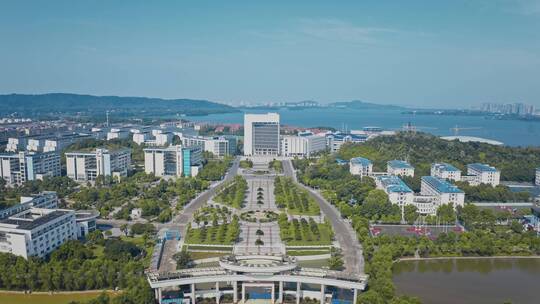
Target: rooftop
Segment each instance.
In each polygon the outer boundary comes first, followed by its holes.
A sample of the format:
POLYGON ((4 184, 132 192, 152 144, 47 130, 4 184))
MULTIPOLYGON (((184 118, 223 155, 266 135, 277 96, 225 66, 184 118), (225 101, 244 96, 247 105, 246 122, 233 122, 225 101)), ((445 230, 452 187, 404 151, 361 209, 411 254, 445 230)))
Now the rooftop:
POLYGON ((468 164, 467 167, 477 171, 484 172, 497 172, 498 170, 494 167, 487 165, 489 164, 475 163, 471 163, 473 164, 468 164))
POLYGON ((402 160, 392 160, 387 162, 387 165, 393 168, 404 169, 414 169, 414 167, 407 162, 402 160))
POLYGON ((422 181, 427 183, 437 190, 438 192, 443 193, 465 193, 461 190, 456 186, 443 179, 431 176, 422 176, 422 181))
POLYGON ((51 211, 43 214, 37 214, 40 209, 30 209, 30 211, 26 211, 0 221, 0 226, 5 225, 16 225, 15 229, 27 230, 31 230, 69 213, 69 211, 65 210, 47 210, 51 211))
POLYGON ((351 158, 350 161, 351 164, 359 164, 363 166, 367 166, 372 164, 372 163, 369 159, 361 157, 354 157, 356 158, 351 158))
POLYGON ((432 169, 434 166, 437 170, 442 171, 451 171, 453 172, 462 171, 460 170, 454 166, 450 164, 446 163, 435 163, 432 165, 432 169))
POLYGON ((365 140, 369 137, 367 135, 361 134, 352 134, 348 133, 336 132, 337 133, 333 133, 326 135, 335 139, 342 140, 346 138, 349 138, 354 141, 355 140, 365 140))
POLYGON ((399 177, 395 176, 378 176, 377 179, 382 185, 386 190, 388 192, 404 192, 411 193, 413 192, 399 177))

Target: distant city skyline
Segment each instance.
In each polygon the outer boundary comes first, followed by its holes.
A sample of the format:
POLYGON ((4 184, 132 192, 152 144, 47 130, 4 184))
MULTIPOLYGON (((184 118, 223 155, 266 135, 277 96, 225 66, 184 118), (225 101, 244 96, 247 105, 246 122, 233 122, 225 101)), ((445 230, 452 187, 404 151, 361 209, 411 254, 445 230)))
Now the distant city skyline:
POLYGON ((0 1, 0 67, 0 94, 21 93, 31 94, 63 92, 80 94, 205 99, 228 104, 282 102, 313 100, 323 103, 355 100, 392 105, 441 108, 479 108, 484 103, 523 103, 540 107, 540 0, 458 0, 449 2, 429 1, 361 1, 344 1, 338 5, 326 1, 257 3, 240 1, 221 3, 199 1, 195 3, 163 1, 158 4, 141 1, 54 1, 43 2, 0 1))

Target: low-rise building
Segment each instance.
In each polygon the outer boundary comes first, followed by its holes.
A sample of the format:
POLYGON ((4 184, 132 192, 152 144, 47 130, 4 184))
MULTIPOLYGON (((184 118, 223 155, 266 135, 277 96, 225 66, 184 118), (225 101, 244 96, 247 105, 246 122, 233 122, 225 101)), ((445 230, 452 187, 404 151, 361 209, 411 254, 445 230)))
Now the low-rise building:
POLYGON ((326 150, 326 138, 322 136, 313 135, 312 133, 305 133, 297 136, 291 135, 281 136, 281 156, 294 157, 296 156, 301 157, 310 157, 312 154, 326 150))
POLYGON ((407 162, 402 160, 392 160, 387 162, 387 173, 391 175, 408 176, 414 176, 414 167, 407 162))
POLYGON ((462 180, 467 181, 474 186, 481 184, 489 184, 493 186, 499 185, 500 181, 500 171, 493 167, 486 164, 479 163, 467 164, 467 176, 462 176, 462 180))
POLYGON ((9 186, 22 185, 24 182, 34 180, 40 180, 46 177, 60 176, 61 172, 60 155, 55 152, 40 153, 34 152, 21 152, 17 153, 0 154, 0 177, 4 179, 9 186))
POLYGON ((129 137, 130 132, 127 130, 119 128, 111 128, 109 132, 107 134, 107 140, 120 139, 125 139, 129 137))
POLYGON ((22 196, 20 199, 20 203, 4 209, 0 210, 0 219, 4 219, 8 217, 24 211, 28 209, 33 208, 54 209, 58 207, 58 197, 56 192, 50 191, 45 191, 38 194, 33 195, 29 196, 22 196))
POLYGON ((5 150, 7 152, 11 152, 24 151, 27 145, 27 139, 24 137, 9 137, 8 140, 5 150))
POLYGON ((434 163, 431 167, 431 171, 430 175, 434 177, 439 177, 437 178, 452 180, 457 181, 461 181, 461 170, 450 164, 446 163, 434 163))
POLYGON ((388 196, 389 200, 392 204, 396 204, 402 208, 406 205, 412 204, 414 194, 412 190, 398 177, 394 175, 390 175, 388 176, 378 176, 376 179, 376 184, 377 188, 383 190, 388 196))
POLYGON ((55 209, 30 208, 22 212, 4 219, 0 221, 0 252, 9 253, 20 256, 26 259, 32 256, 43 257, 47 255, 69 240, 77 239, 77 228, 75 212, 71 210, 55 209))
POLYGON ((330 133, 326 135, 328 149, 333 153, 339 151, 342 145, 346 143, 362 143, 367 141, 369 137, 368 135, 360 134, 355 134, 340 132, 333 132, 335 133, 330 133))
POLYGON ((349 170, 352 175, 359 175, 362 177, 371 175, 373 171, 373 166, 372 162, 368 159, 361 157, 355 157, 350 160, 349 165, 350 166, 349 170))
POLYGON ((433 196, 436 198, 435 202, 435 210, 440 206, 446 204, 453 204, 454 208, 458 206, 464 206, 465 193, 456 186, 450 183, 446 180, 442 178, 431 176, 424 176, 421 180, 421 195, 428 196, 433 196))
POLYGON ((192 176, 196 176, 202 166, 202 146, 183 147, 178 145, 165 148, 148 148, 144 149, 145 157, 145 172, 149 174, 153 174, 160 177, 171 177, 192 176))
POLYGON ((110 176, 119 178, 122 177, 127 176, 128 170, 131 163, 131 153, 130 149, 125 149, 111 150, 99 148, 94 151, 90 151, 86 152, 82 151, 65 153, 66 159, 67 176, 74 180, 79 182, 94 181, 99 176, 110 176))

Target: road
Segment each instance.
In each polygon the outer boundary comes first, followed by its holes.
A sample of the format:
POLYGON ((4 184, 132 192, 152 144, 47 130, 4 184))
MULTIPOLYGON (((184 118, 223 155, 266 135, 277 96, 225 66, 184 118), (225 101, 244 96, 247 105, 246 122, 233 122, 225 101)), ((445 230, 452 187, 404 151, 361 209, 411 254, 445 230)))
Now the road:
POLYGON ((342 218, 340 212, 331 204, 327 201, 316 191, 309 187, 307 187, 297 181, 296 175, 290 160, 283 160, 284 175, 291 177, 301 187, 307 190, 315 199, 319 205, 321 210, 330 221, 334 230, 335 236, 341 247, 343 256, 345 270, 344 272, 354 275, 361 275, 365 274, 364 269, 364 261, 362 247, 357 238, 356 233, 350 224, 342 218))

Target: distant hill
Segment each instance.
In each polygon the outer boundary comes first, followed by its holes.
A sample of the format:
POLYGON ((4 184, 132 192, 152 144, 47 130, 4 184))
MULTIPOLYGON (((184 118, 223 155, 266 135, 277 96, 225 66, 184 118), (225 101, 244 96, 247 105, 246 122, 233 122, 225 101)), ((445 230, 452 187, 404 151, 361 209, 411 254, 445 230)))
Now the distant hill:
POLYGON ((328 104, 329 106, 334 107, 348 108, 355 109, 404 109, 404 107, 392 105, 386 105, 367 102, 362 101, 358 100, 352 100, 354 101, 336 102, 328 104))
POLYGON ((136 97, 102 96, 84 95, 65 93, 51 93, 49 94, 28 95, 26 94, 16 94, 0 95, 0 113, 6 114, 16 112, 23 113, 26 115, 45 115, 55 113, 62 113, 67 114, 81 112, 90 114, 94 112, 99 112, 103 113, 107 110, 120 113, 129 116, 142 113, 152 117, 155 114, 168 114, 203 115, 217 113, 227 113, 239 111, 232 107, 222 104, 205 100, 181 99, 164 99, 158 98, 136 97))

